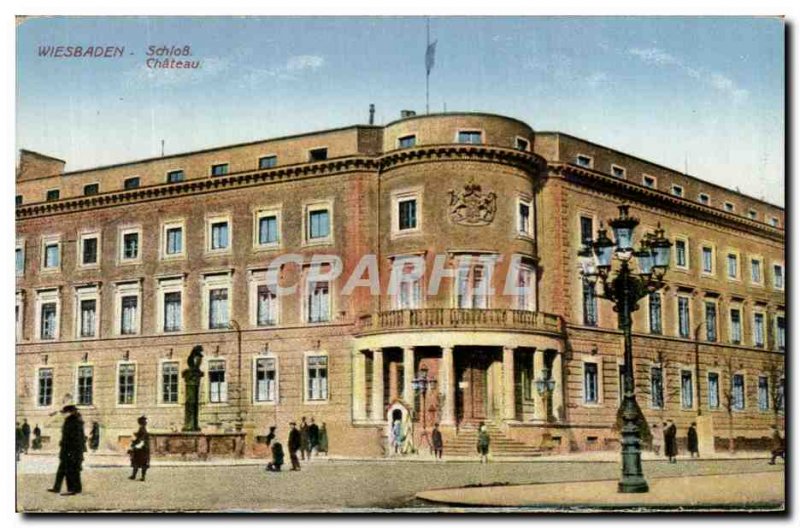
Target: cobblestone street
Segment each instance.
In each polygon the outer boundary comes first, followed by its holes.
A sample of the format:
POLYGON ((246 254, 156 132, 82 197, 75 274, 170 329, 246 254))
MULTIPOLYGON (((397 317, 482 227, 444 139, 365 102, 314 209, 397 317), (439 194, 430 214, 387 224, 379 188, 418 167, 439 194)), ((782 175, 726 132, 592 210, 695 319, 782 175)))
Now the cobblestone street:
MULTIPOLYGON (((267 473, 263 466, 249 465, 227 466, 187 466, 152 467, 145 483, 128 481, 129 469, 124 467, 90 468, 83 472, 83 495, 65 497, 46 492, 53 482, 54 460, 38 460, 38 465, 18 474, 17 510, 27 512, 91 510, 96 511, 122 510, 135 511, 295 511, 348 510, 439 507, 414 499, 414 494, 424 490, 477 485, 588 481, 618 478, 619 463, 596 461, 569 461, 499 462, 483 465, 473 462, 350 461, 318 459, 304 465, 300 472, 267 473)), ((741 474, 742 486, 747 484, 746 474, 772 470, 783 471, 784 465, 769 466, 764 459, 744 460, 682 460, 677 464, 655 461, 644 462, 645 473, 650 478, 685 475, 741 474)))

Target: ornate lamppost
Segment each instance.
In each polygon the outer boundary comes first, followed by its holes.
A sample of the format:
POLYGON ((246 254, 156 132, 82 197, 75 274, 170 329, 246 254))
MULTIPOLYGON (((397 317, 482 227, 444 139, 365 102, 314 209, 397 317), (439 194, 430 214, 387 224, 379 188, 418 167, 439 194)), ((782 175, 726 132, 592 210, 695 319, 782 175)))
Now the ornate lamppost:
POLYGON ((619 318, 619 327, 623 330, 625 367, 624 376, 624 393, 622 405, 623 422, 621 447, 622 463, 622 476, 617 489, 622 493, 636 493, 647 492, 649 488, 642 471, 641 460, 641 437, 637 421, 641 413, 635 398, 631 328, 631 313, 638 309, 637 301, 664 286, 663 278, 668 268, 672 243, 665 236, 660 224, 655 232, 647 233, 641 238, 639 251, 633 248, 633 235, 639 220, 628 215, 629 205, 620 205, 618 217, 609 221, 615 240, 610 239, 603 228, 599 229, 597 239, 580 251, 580 270, 583 280, 594 289, 599 281, 602 287, 599 297, 612 301, 619 318), (620 265, 612 277, 612 265, 615 256, 620 265), (633 256, 638 264, 638 273, 632 269, 633 256))
POLYGON ((412 381, 412 386, 413 390, 421 395, 422 424, 423 428, 421 439, 426 439, 425 440, 431 448, 430 438, 428 438, 427 427, 427 420, 426 397, 427 392, 435 390, 437 382, 436 382, 435 378, 428 378, 428 369, 422 368, 417 376, 412 381))
POLYGON ((549 369, 545 368, 541 370, 541 377, 535 381, 536 390, 541 397, 544 404, 545 416, 545 422, 551 422, 553 418, 551 409, 552 405, 552 394, 555 388, 555 380, 552 379, 551 372, 549 369))

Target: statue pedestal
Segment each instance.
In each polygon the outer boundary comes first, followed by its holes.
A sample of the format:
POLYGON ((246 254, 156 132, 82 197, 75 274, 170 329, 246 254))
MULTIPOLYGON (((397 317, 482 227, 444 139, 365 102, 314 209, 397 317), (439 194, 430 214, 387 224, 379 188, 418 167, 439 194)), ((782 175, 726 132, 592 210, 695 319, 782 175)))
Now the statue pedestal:
POLYGON ((238 458, 242 456, 244 452, 245 432, 186 432, 156 433, 150 432, 151 456, 156 457, 179 457, 185 459, 196 459, 205 460, 211 457, 238 458))

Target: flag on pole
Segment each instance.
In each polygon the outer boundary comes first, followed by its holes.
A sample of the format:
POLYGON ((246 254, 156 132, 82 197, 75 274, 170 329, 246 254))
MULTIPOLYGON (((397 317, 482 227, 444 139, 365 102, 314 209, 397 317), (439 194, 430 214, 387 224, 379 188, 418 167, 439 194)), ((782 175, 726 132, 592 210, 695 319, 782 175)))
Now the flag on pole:
POLYGON ((431 43, 427 47, 425 59, 426 69, 427 74, 431 74, 430 73, 434 65, 435 59, 435 55, 437 40, 436 40, 431 43))

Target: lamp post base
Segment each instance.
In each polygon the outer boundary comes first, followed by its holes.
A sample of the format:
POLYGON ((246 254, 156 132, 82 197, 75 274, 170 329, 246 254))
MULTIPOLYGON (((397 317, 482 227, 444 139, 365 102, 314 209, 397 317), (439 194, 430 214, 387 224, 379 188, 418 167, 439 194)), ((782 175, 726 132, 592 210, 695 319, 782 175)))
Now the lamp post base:
POLYGON ((648 484, 644 478, 640 476, 635 476, 628 478, 623 478, 618 484, 618 493, 645 493, 649 492, 649 488, 648 484))

